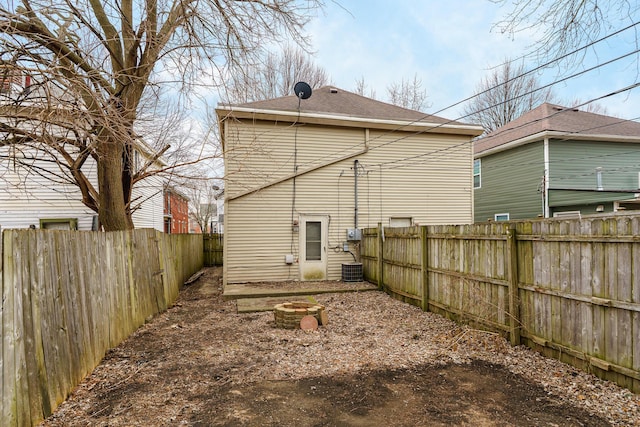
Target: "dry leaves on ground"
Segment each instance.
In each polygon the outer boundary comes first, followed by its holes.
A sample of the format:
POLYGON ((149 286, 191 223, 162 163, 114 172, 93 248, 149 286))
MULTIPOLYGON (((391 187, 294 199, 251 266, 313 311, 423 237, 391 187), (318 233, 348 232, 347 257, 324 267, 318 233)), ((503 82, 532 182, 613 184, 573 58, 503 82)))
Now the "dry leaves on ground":
MULTIPOLYGON (((549 397, 583 409, 618 426, 640 425, 640 396, 555 360, 548 359, 524 347, 512 347, 500 336, 458 325, 442 317, 395 300, 378 291, 319 295, 316 300, 327 307, 329 323, 314 331, 275 329, 272 312, 237 314, 234 301, 222 301, 218 269, 210 271, 183 291, 176 305, 141 328, 122 345, 108 353, 104 361, 44 425, 145 425, 132 420, 143 419, 150 425, 169 425, 180 420, 186 425, 207 425, 190 420, 205 412, 218 391, 224 388, 226 393, 242 393, 241 389, 261 381, 301 380, 316 377, 337 377, 382 370, 417 369, 422 366, 464 365, 474 360, 500 365, 535 385, 543 387, 549 397)), ((240 421, 245 412, 224 415, 240 421)))

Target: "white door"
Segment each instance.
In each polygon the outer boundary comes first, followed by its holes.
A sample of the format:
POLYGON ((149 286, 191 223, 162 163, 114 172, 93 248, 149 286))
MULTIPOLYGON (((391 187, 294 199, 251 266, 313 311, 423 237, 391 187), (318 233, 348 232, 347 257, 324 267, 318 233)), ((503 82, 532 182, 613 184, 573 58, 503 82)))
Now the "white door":
POLYGON ((300 216, 300 255, 299 259, 300 271, 300 280, 306 281, 317 280, 326 280, 327 276, 327 247, 328 225, 328 216, 314 215, 312 216, 300 216))

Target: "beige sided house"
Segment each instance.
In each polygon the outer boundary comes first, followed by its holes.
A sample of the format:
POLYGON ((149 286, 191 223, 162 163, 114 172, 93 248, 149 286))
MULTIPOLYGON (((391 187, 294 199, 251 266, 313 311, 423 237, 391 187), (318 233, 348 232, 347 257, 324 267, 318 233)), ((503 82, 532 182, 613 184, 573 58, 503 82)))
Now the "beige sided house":
POLYGON ((358 261, 360 230, 381 223, 385 226, 404 226, 420 224, 456 224, 473 222, 473 156, 471 139, 482 133, 482 128, 394 106, 332 87, 317 88, 307 100, 292 96, 237 105, 221 104, 217 109, 225 159, 224 273, 225 283, 294 280, 336 280, 341 278, 343 264, 358 261))

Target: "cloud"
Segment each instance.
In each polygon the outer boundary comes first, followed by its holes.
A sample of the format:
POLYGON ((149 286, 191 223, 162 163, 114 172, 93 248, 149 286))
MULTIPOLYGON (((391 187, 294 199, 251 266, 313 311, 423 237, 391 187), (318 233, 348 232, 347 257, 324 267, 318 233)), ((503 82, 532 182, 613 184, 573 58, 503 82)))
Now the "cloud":
MULTIPOLYGON (((317 64, 325 68, 332 77, 334 84, 348 90, 354 90, 356 80, 363 77, 368 86, 376 91, 378 98, 384 98, 389 84, 418 76, 427 92, 432 112, 445 108, 472 95, 479 81, 507 58, 516 59, 525 55, 536 42, 538 34, 532 29, 512 35, 503 34, 493 26, 508 12, 493 2, 472 0, 439 2, 429 2, 372 0, 365 3, 355 0, 341 0, 339 5, 329 2, 324 14, 308 24, 307 31, 311 36, 317 64)), ((594 98, 622 87, 623 82, 630 84, 638 80, 637 56, 634 61, 623 61, 555 86, 554 90, 560 98, 594 98)), ((601 45, 578 63, 579 67, 587 68, 601 63, 610 58, 635 46, 635 34, 631 32, 601 45)), ((628 116, 630 107, 638 104, 634 94, 622 98, 616 97, 602 101, 612 113, 628 116)), ((550 68, 539 75, 541 84, 550 83, 577 70, 550 68)), ((462 109, 458 106, 442 112, 445 117, 458 118, 462 109)), ((526 69, 536 67, 535 58, 527 58, 526 69)))
POLYGON ((369 86, 375 89, 379 97, 383 97, 389 84, 418 75, 422 80, 434 109, 440 109, 471 95, 476 84, 489 66, 494 65, 504 59, 505 53, 520 50, 525 43, 514 41, 503 35, 491 32, 491 22, 496 19, 496 8, 495 4, 474 1, 458 2, 419 2, 405 1, 389 2, 378 0, 364 4, 354 1, 345 1, 341 3, 349 12, 330 4, 325 16, 313 21, 309 28, 319 64, 331 74, 335 83, 348 90, 354 88, 356 80, 363 76, 369 86))

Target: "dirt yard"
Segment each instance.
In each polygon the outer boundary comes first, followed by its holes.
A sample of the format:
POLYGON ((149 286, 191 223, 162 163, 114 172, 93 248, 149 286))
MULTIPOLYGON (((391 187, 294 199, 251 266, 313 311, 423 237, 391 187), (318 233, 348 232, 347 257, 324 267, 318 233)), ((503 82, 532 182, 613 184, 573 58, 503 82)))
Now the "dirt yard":
POLYGON ((513 348, 497 335, 458 326, 446 319, 391 299, 380 291, 316 296, 317 301, 327 307, 329 323, 312 332, 274 328, 273 313, 236 314, 235 302, 222 301, 219 269, 209 269, 197 282, 185 288, 175 306, 145 325, 113 351, 42 426, 397 426, 609 426, 640 426, 640 396, 556 361, 546 359, 525 348, 513 348))

